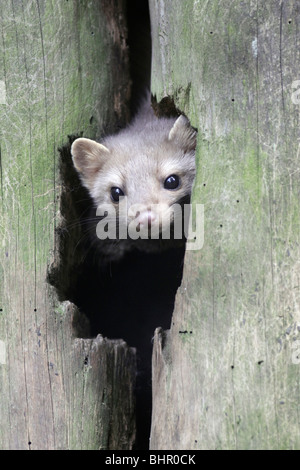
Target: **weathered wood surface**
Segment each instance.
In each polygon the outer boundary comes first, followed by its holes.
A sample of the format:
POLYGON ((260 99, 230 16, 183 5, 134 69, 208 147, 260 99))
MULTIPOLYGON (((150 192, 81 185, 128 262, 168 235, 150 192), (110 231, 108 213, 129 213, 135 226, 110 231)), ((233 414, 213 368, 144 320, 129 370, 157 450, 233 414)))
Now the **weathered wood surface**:
POLYGON ((153 38, 152 89, 159 99, 168 94, 174 97, 176 103, 190 118, 199 131, 197 157, 198 171, 193 200, 205 205, 205 240, 202 250, 186 252, 183 282, 177 297, 170 333, 156 332, 153 360, 154 402, 151 442, 151 449, 300 449, 299 394, 300 367, 295 346, 299 350, 300 310, 299 262, 300 258, 299 143, 299 87, 300 39, 300 6, 298 1, 263 0, 243 2, 161 0, 151 0, 150 5, 153 38))
POLYGON ((57 226, 63 222, 60 207, 62 192, 69 190, 59 178, 59 147, 68 141, 68 134, 82 133, 89 138, 98 137, 103 130, 111 130, 126 121, 126 100, 130 92, 127 68, 126 30, 123 1, 31 0, 0 2, 0 192, 1 196, 0 225, 0 449, 112 449, 131 448, 134 437, 134 411, 133 388, 135 377, 135 351, 129 348, 121 341, 110 342, 100 337, 93 339, 75 338, 78 328, 73 329, 74 317, 76 324, 84 322, 72 304, 58 301, 56 290, 46 282, 48 268, 54 264, 58 270, 60 263, 59 237, 55 235, 57 226))

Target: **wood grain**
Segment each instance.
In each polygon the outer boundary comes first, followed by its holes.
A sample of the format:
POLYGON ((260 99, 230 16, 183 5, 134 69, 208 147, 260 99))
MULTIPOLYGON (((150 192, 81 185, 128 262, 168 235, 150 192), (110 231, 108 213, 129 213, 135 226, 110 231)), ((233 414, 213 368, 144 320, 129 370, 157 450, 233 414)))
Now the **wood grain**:
POLYGON ((57 268, 66 261, 62 259, 59 244, 60 236, 68 236, 67 227, 58 231, 64 223, 61 207, 62 192, 73 190, 64 186, 59 170, 60 165, 58 148, 68 142, 68 135, 82 134, 93 139, 127 121, 128 113, 126 101, 129 97, 128 62, 126 43, 126 26, 123 1, 104 2, 92 1, 29 0, 25 2, 13 0, 0 4, 0 78, 1 86, 0 109, 0 181, 1 185, 0 224, 0 330, 1 350, 0 373, 0 449, 127 449, 132 447, 135 432, 133 387, 135 380, 135 351, 121 341, 109 341, 101 337, 86 339, 77 337, 73 323, 84 323, 83 315, 69 301, 60 302, 56 291, 47 281, 51 265, 57 268))
POLYGON ((241 2, 157 0, 150 3, 153 40, 152 87, 159 100, 166 95, 173 97, 177 106, 185 112, 199 132, 197 151, 198 172, 193 195, 193 202, 204 204, 205 220, 205 239, 203 249, 186 253, 183 283, 177 295, 171 330, 168 334, 158 331, 155 338, 153 361, 153 414, 151 449, 296 449, 300 447, 299 412, 299 365, 293 359, 294 346, 299 339, 300 314, 299 265, 300 254, 299 159, 299 103, 292 100, 293 82, 299 78, 299 3, 295 1, 282 2, 273 0, 241 2))

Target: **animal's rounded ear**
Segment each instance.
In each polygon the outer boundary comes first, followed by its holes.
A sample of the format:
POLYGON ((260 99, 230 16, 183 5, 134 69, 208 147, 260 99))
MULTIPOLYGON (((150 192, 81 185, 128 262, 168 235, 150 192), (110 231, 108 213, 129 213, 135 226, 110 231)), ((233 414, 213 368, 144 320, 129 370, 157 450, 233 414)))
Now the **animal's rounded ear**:
POLYGON ((73 160, 74 165, 80 176, 84 185, 90 190, 92 185, 93 185, 94 179, 98 171, 99 171, 109 155, 110 152, 108 148, 101 144, 89 139, 85 138, 77 138, 73 143, 71 147, 71 152, 73 160))
POLYGON ((180 146, 183 150, 188 151, 195 150, 197 141, 197 132, 191 125, 188 119, 184 115, 180 115, 175 122, 169 134, 168 139, 169 141, 173 141, 180 146))

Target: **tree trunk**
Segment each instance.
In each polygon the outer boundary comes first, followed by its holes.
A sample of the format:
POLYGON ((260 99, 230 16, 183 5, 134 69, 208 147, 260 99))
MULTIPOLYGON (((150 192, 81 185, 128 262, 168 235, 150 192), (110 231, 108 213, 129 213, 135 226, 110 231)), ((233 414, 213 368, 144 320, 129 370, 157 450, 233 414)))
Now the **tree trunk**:
POLYGON ((94 340, 86 337, 84 316, 67 299, 68 283, 65 278, 67 273, 76 272, 76 242, 64 220, 74 209, 69 205, 74 188, 66 184, 59 170, 67 164, 59 161, 58 147, 68 142, 68 135, 83 133, 85 137, 96 138, 105 130, 111 131, 128 120, 126 101, 130 95, 123 0, 81 1, 41 0, 13 1, 0 4, 0 133, 1 143, 0 163, 1 205, 0 220, 1 242, 0 269, 0 449, 131 449, 135 432, 133 388, 135 377, 135 351, 121 341, 109 341, 99 336, 94 340), (46 279, 51 279, 58 289, 50 286, 46 279), (81 330, 84 339, 77 337, 81 330))
POLYGON ((240 1, 155 0, 150 2, 153 43, 152 74, 152 90, 159 99, 168 94, 173 97, 177 106, 184 111, 198 130, 197 163, 198 169, 192 202, 204 204, 205 239, 202 250, 186 252, 183 281, 178 293, 170 332, 156 331, 153 359, 153 407, 151 441, 151 449, 300 449, 299 409, 300 295, 299 272, 300 265, 299 142, 299 104, 300 20, 300 5, 296 0, 240 1))

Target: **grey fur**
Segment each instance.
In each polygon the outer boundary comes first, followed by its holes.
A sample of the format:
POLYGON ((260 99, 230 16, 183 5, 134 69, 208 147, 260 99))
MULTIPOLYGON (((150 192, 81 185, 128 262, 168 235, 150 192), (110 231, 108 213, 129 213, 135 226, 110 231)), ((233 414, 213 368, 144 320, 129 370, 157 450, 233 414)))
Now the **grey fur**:
MULTIPOLYGON (((118 204, 112 201, 110 191, 112 186, 121 188, 128 200, 128 208, 139 203, 142 212, 151 213, 150 206, 162 204, 164 209, 157 208, 153 224, 167 217, 172 221, 172 206, 182 200, 187 200, 190 196, 195 175, 195 160, 196 132, 191 126, 187 118, 182 115, 178 118, 156 118, 149 102, 143 104, 139 113, 129 126, 117 134, 105 137, 100 144, 91 140, 81 138, 74 141, 71 149, 74 165, 78 172, 82 182, 89 192, 94 201, 96 206, 112 204, 118 213, 118 204), (167 177, 176 174, 180 179, 180 186, 174 190, 168 190, 164 188, 164 182, 167 177)), ((108 240, 99 242, 98 248, 103 255, 110 259, 120 259, 125 252, 135 248, 145 251, 156 251, 173 245, 176 240, 128 240, 108 240)), ((136 216, 130 216, 127 221, 131 221, 136 216)))

